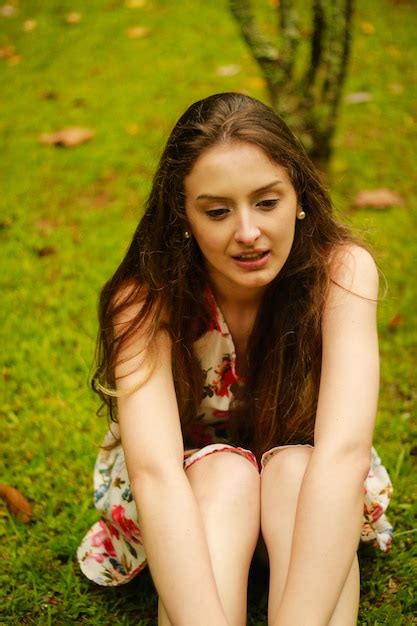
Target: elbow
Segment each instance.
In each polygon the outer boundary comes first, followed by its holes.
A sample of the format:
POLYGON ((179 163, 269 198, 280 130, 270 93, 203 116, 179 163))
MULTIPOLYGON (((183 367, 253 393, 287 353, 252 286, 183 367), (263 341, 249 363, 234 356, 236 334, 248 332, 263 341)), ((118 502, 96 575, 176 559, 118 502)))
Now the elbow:
POLYGON ((170 461, 164 460, 155 460, 149 463, 140 465, 135 468, 130 477, 131 486, 134 493, 148 485, 152 488, 165 484, 169 481, 175 480, 177 476, 183 475, 183 462, 178 462, 176 458, 170 461))
POLYGON ((371 462, 370 450, 366 453, 360 450, 347 450, 341 452, 340 455, 341 461, 357 479, 360 482, 364 482, 368 475, 371 462))
POLYGON ((325 449, 315 445, 318 453, 327 457, 327 462, 330 463, 330 467, 338 467, 343 472, 347 472, 353 478, 362 483, 365 481, 369 473, 371 462, 371 449, 352 443, 345 443, 342 445, 335 445, 325 449))

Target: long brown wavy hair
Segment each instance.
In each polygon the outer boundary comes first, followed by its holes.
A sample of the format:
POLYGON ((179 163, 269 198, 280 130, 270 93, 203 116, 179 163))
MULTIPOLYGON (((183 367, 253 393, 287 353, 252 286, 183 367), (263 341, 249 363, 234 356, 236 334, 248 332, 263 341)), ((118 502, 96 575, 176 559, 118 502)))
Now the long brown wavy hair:
POLYGON ((146 347, 141 352, 151 371, 156 334, 163 328, 170 333, 173 344, 173 373, 185 445, 187 445, 187 426, 196 418, 203 393, 204 379, 192 346, 209 324, 210 314, 204 293, 209 281, 203 257, 194 239, 185 240, 186 221, 184 180, 201 154, 214 145, 227 142, 248 142, 262 149, 271 160, 286 169, 307 217, 304 221, 297 220, 293 244, 287 262, 265 291, 247 347, 247 380, 238 390, 231 406, 230 427, 231 443, 251 448, 258 457, 272 446, 290 443, 312 443, 321 371, 321 324, 323 307, 330 280, 330 254, 341 245, 352 242, 368 248, 334 217, 331 202, 318 173, 299 141, 271 108, 251 97, 237 93, 223 93, 210 96, 191 105, 180 118, 172 131, 160 160, 143 216, 137 227, 125 256, 113 276, 102 288, 99 304, 99 332, 97 344, 97 365, 92 384, 107 408, 110 419, 117 422, 117 398, 115 370, 124 346, 138 332, 147 333, 146 347), (115 322, 131 304, 140 302, 139 314, 115 330, 115 322))

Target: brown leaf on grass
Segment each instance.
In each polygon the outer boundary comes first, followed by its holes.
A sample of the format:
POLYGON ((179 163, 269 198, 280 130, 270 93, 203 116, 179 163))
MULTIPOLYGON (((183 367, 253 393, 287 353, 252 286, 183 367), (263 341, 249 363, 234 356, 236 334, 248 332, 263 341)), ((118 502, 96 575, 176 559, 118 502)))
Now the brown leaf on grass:
POLYGON ((65 16, 64 20, 66 24, 71 25, 75 25, 80 23, 82 17, 80 12, 72 11, 68 13, 65 16))
POLYGON ((46 89, 42 91, 41 91, 39 95, 41 96, 39 97, 45 100, 56 100, 58 97, 58 92, 51 89, 46 89))
POLYGON ((95 131, 87 128, 77 127, 69 127, 53 133, 44 133, 40 135, 39 140, 41 144, 69 147, 74 147, 84 143, 92 139, 95 135, 95 131))
POLYGON ((42 595, 42 600, 48 604, 53 605, 57 605, 59 604, 59 600, 54 596, 48 595, 44 595, 43 597, 42 595))
POLYGON ((357 194, 354 200, 354 205, 359 208, 364 207, 370 207, 380 209, 395 206, 401 206, 404 202, 401 196, 395 192, 385 188, 363 191, 357 194))
POLYGON ((5 230, 11 227, 13 222, 12 222, 11 218, 7 217, 3 218, 5 219, 0 220, 0 230, 5 230))
POLYGON ((11 58, 16 55, 15 47, 12 45, 8 44, 0 48, 0 59, 7 59, 11 58))
POLYGON ((99 192, 101 193, 97 193, 92 199, 91 202, 91 206, 94 208, 102 208, 108 206, 111 200, 110 195, 105 192, 99 192))
POLYGON ((44 233, 49 234, 56 228, 56 222, 49 219, 43 218, 39 218, 35 223, 38 230, 44 233))
POLYGON ((57 251, 55 247, 51 245, 49 245, 41 248, 37 249, 36 250, 37 255, 42 258, 43 257, 56 255, 57 251))
POLYGON ((398 313, 393 317, 392 317, 388 323, 388 327, 390 330, 394 330, 399 326, 403 325, 403 324, 405 320, 404 316, 400 313, 398 313))
POLYGON ((396 95, 400 95, 404 93, 404 85, 403 85, 400 83, 390 83, 388 86, 390 92, 396 95))
POLYGON ((34 30, 37 26, 37 20, 33 19, 28 19, 24 21, 22 25, 22 30, 25 32, 30 32, 34 30))
POLYGON ((226 65, 217 67, 216 72, 217 75, 222 76, 233 76, 237 74, 241 71, 241 67, 239 65, 235 64, 229 64, 231 65, 226 65))
POLYGON ((128 38, 135 39, 143 38, 149 35, 150 33, 150 28, 139 26, 135 26, 128 28, 126 32, 128 38))
POLYGON ((23 57, 20 55, 15 55, 8 60, 9 65, 13 65, 11 66, 17 65, 21 63, 23 57))
POLYGON ((390 593, 394 594, 398 592, 398 588, 397 584, 393 578, 391 577, 390 576, 388 583, 388 587, 389 593, 390 593))
POLYGON ((139 132, 140 127, 139 126, 137 123, 131 123, 126 126, 125 129, 128 134, 132 136, 136 136, 139 132))
POLYGON ((365 21, 364 21, 360 23, 360 30, 365 34, 370 35, 375 33, 375 27, 372 23, 365 21))
POLYGON ((389 56, 394 57, 392 58, 397 58, 401 56, 401 52, 399 48, 397 46, 393 45, 388 45, 390 46, 387 46, 386 50, 389 56))
POLYGON ((346 95, 345 100, 346 103, 351 104, 357 104, 364 103, 372 101, 373 97, 371 96, 373 95, 368 92, 363 91, 361 92, 354 92, 346 95))
POLYGON ((32 507, 24 496, 15 488, 5 484, 0 483, 0 496, 5 502, 11 514, 24 523, 28 523, 32 516, 32 507))
POLYGON ((13 16, 16 12, 17 8, 14 6, 10 4, 6 4, 1 7, 0 8, 0 14, 4 17, 9 17, 13 16))
POLYGON ((148 0, 125 0, 124 6, 127 8, 132 9, 143 8, 148 0))

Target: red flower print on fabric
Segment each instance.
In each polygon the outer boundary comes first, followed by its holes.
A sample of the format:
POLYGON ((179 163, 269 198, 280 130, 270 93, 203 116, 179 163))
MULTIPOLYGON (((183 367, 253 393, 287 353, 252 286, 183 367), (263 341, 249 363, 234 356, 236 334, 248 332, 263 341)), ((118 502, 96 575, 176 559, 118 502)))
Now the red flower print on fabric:
POLYGON ((211 385, 216 395, 222 397, 230 395, 230 387, 239 381, 235 369, 235 360, 229 353, 223 356, 221 365, 214 371, 218 376, 218 378, 212 381, 211 385))
POLYGON ((141 535, 138 527, 132 519, 126 519, 123 505, 113 505, 111 511, 111 516, 113 521, 119 528, 122 532, 124 536, 127 541, 132 541, 136 543, 141 543, 142 541, 141 535))
MULTIPOLYGON (((99 521, 100 530, 96 532, 92 535, 90 539, 92 547, 103 548, 104 553, 109 556, 116 556, 116 553, 110 537, 109 536, 108 530, 107 526, 103 520, 99 521)), ((97 561, 100 562, 100 560, 97 561)))

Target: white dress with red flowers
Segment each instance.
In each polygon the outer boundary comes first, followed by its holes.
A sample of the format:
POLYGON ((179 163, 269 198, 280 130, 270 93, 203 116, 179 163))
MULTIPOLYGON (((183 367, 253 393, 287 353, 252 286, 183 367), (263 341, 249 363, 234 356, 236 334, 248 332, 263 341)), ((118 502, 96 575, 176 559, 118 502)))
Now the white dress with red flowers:
MULTIPOLYGON (((147 562, 137 518, 136 506, 133 500, 122 447, 121 444, 111 450, 100 450, 94 469, 94 502, 102 518, 91 527, 78 549, 77 554, 81 569, 87 577, 100 585, 113 586, 128 582, 146 567, 147 562)), ((199 443, 197 448, 184 453, 184 470, 206 455, 225 450, 243 455, 262 472, 265 465, 272 456, 285 446, 279 446, 263 453, 260 468, 252 451, 228 445, 227 424, 230 402, 239 379, 236 373, 236 357, 232 338, 224 318, 211 293, 207 293, 212 313, 212 322, 204 335, 193 345, 206 377, 204 395, 197 418, 190 428, 191 439, 199 443)), ((392 495, 392 482, 376 451, 373 447, 370 452, 371 463, 369 472, 364 484, 365 494, 364 512, 361 541, 371 542, 376 547, 388 553, 392 539, 392 527, 385 514, 392 495)), ((109 430, 102 445, 108 445, 114 441, 113 434, 109 430)), ((119 437, 117 424, 112 426, 114 436, 119 437)))

